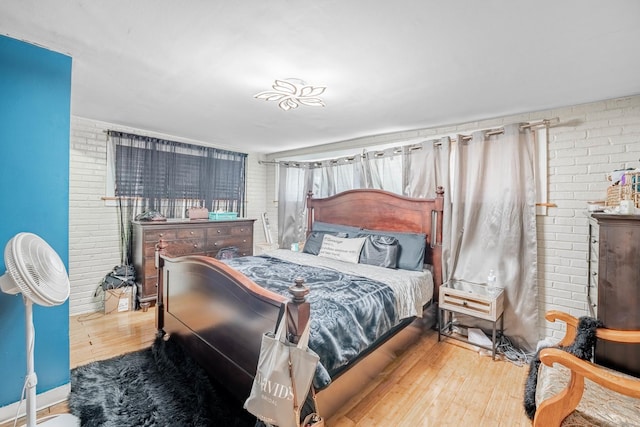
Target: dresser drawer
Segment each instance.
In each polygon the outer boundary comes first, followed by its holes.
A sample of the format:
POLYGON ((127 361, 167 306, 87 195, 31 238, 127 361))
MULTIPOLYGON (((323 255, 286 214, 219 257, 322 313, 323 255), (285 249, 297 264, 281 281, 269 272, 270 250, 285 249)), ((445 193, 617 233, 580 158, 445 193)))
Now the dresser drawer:
MULTIPOLYGON (((203 239, 176 239, 178 240, 166 241, 167 245, 165 251, 166 255, 175 257, 190 254, 202 253, 207 249, 203 239)), ((155 257, 155 244, 149 244, 143 248, 145 258, 146 257, 155 257)))
POLYGON ((206 230, 206 236, 207 240, 213 240, 222 236, 227 236, 231 234, 231 232, 232 226, 220 226, 216 225, 211 227, 206 230))
POLYGON ((230 228, 230 234, 233 235, 237 235, 252 236, 253 232, 253 227, 250 226, 246 224, 242 225, 240 225, 234 226, 230 228))
POLYGON ((166 240, 172 240, 176 239, 177 234, 175 229, 154 229, 150 230, 145 230, 144 235, 144 242, 157 242, 161 239, 166 240))
POLYGON ((176 235, 177 233, 176 239, 199 239, 204 241, 206 234, 206 230, 201 228, 196 229, 180 229, 176 230, 176 235))

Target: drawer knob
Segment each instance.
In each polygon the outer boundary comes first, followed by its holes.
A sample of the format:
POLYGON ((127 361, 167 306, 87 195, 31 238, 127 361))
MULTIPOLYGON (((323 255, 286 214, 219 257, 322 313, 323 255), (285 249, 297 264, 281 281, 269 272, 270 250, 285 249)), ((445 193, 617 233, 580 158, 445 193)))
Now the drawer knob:
POLYGON ((196 244, 193 245, 194 248, 198 248, 198 245, 196 244))
POLYGON ((219 229, 218 228, 217 233, 220 233, 222 231, 219 229))
POLYGON ((244 229, 241 228, 240 231, 243 232, 244 232, 244 229))
POLYGON ((214 246, 218 246, 218 243, 216 242, 215 241, 214 246))
POLYGON ((159 233, 159 237, 163 237, 163 233, 159 233))
POLYGON ((244 238, 243 243, 246 243, 248 241, 245 239, 244 238))
POLYGON ((467 307, 466 306, 468 305, 467 301, 463 301, 463 306, 467 307))
POLYGON ((597 243, 597 239, 592 239, 592 243, 595 243, 593 244, 597 243))
POLYGON ((194 233, 194 231, 191 231, 190 234, 193 235, 194 233))
POLYGON ((593 272, 592 275, 592 276, 596 277, 594 276, 597 276, 597 272, 593 272))

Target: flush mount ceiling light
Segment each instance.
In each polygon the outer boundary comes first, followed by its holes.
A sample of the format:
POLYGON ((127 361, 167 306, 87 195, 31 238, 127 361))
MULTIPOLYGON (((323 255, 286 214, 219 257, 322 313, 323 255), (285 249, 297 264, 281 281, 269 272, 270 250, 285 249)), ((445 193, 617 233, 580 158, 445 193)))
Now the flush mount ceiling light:
POLYGON ((326 87, 322 86, 314 86, 308 85, 300 79, 288 78, 289 79, 277 80, 276 79, 272 87, 274 91, 265 91, 254 95, 255 98, 270 101, 277 101, 280 108, 286 111, 297 108, 300 105, 325 107, 324 101, 318 97, 325 91, 326 87))

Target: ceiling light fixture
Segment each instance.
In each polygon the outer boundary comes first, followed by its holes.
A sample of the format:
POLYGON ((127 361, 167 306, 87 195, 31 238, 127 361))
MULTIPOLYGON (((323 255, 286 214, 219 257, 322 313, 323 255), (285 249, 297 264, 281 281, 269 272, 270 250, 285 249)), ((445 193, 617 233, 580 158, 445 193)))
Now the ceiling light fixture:
POLYGON ((254 95, 254 98, 261 99, 268 101, 277 101, 280 108, 286 111, 297 108, 299 105, 314 106, 318 106, 325 107, 324 101, 318 97, 325 91, 326 87, 322 86, 314 86, 308 85, 300 79, 288 78, 289 79, 277 80, 276 79, 272 87, 274 91, 265 91, 254 95))

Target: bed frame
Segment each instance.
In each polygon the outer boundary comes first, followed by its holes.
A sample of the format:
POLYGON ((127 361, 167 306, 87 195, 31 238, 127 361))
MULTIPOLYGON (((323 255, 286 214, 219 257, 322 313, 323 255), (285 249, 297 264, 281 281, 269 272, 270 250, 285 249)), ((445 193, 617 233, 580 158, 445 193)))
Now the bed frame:
MULTIPOLYGON (((265 331, 274 331, 288 298, 264 289, 239 272, 211 257, 199 256, 171 257, 171 247, 160 241, 156 247, 156 260, 158 267, 158 301, 156 307, 156 325, 159 331, 177 338, 198 363, 216 380, 227 387, 238 399, 244 401, 249 394, 255 373, 262 336, 265 331)), ((441 261, 443 190, 439 187, 436 199, 413 199, 378 190, 351 190, 323 199, 315 199, 309 194, 307 200, 309 231, 314 220, 318 221, 355 226, 369 229, 426 233, 425 262, 434 266, 434 294, 433 301, 437 302, 437 289, 442 282, 441 261)), ((352 387, 337 384, 336 379, 325 389, 317 394, 325 416, 329 416, 354 392, 353 387, 362 388, 364 378, 374 375, 386 366, 388 357, 376 356, 377 351, 409 325, 410 321, 395 330, 355 363, 350 365, 362 369, 349 368, 338 380, 348 373, 359 378, 352 387), (368 366, 364 359, 372 360, 368 366), (324 390, 331 390, 331 396, 324 390)), ((309 304, 305 299, 308 290, 300 280, 289 288, 292 294, 288 322, 289 331, 295 338, 309 320, 309 304)), ((353 377, 342 383, 354 383, 353 377)), ((406 339, 396 339, 404 344, 406 339)))

